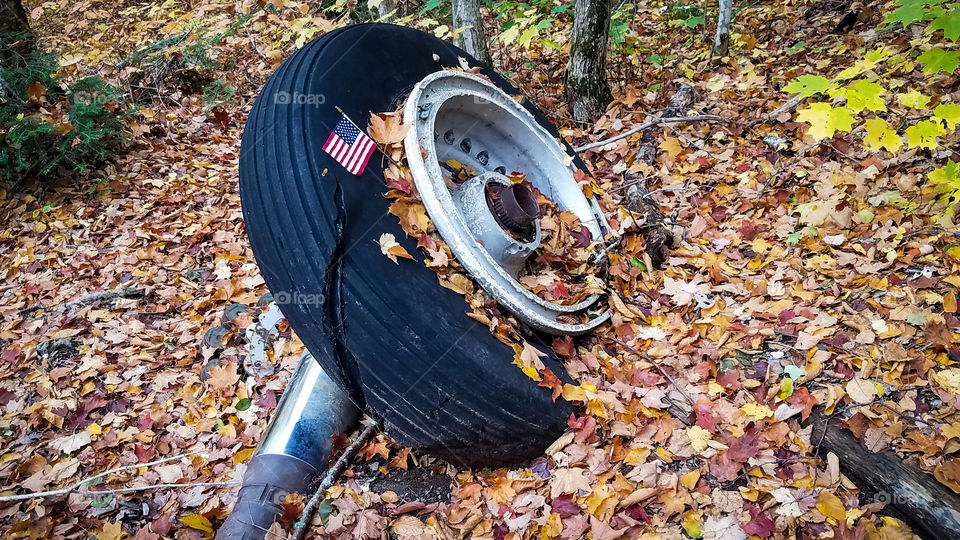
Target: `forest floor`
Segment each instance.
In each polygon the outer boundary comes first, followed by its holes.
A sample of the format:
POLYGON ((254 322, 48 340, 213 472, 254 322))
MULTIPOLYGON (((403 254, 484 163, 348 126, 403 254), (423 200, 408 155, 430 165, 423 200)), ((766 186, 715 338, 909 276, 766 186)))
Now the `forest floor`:
MULTIPOLYGON (((659 5, 641 6, 624 31, 633 49, 610 56, 615 104, 590 128, 575 128, 566 116, 561 92, 565 54, 543 39, 493 48, 495 66, 542 108, 575 146, 625 131, 664 108, 680 83, 692 84, 700 97, 690 114, 718 114, 733 121, 728 124, 689 123, 659 129, 657 166, 632 165, 640 134, 585 153, 604 207, 625 238, 612 278, 629 303, 613 301, 614 319, 604 331, 642 350, 678 381, 676 388, 645 359, 602 346, 596 338, 555 343, 580 386, 564 386, 562 397, 585 405, 545 458, 511 469, 466 470, 397 446, 382 433, 361 452, 354 467, 330 491, 313 531, 334 538, 595 538, 910 538, 906 525, 882 514, 883 504, 863 495, 818 448, 817 435, 801 421, 820 404, 872 451, 891 449, 960 492, 960 380, 956 288, 960 283, 960 241, 927 183, 927 173, 956 156, 957 132, 944 134, 941 151, 902 147, 895 153, 869 153, 851 132, 816 143, 793 111, 751 128, 746 126, 791 98, 782 87, 806 72, 831 76, 858 63, 862 49, 905 50, 921 31, 878 32, 883 13, 865 13, 850 33, 832 31, 845 12, 812 8, 798 1, 747 4, 736 14, 731 57, 713 66, 704 30, 675 25, 659 5), (631 169, 647 174, 655 200, 680 236, 661 272, 647 266, 642 239, 619 204, 621 174, 631 169), (451 476, 451 502, 426 501, 356 480, 371 463, 384 472, 424 467, 451 476), (667 412, 678 405, 693 422, 667 412)), ((210 51, 230 92, 197 92, 186 71, 152 83, 150 70, 173 66, 115 67, 135 52, 170 36, 222 33, 255 3, 211 0, 157 3, 82 1, 27 2, 42 47, 59 52, 68 77, 96 73, 123 83, 142 103, 131 123, 132 148, 75 185, 65 181, 31 193, 0 192, 0 496, 63 488, 112 468, 170 460, 126 469, 97 480, 93 489, 141 488, 160 483, 186 483, 183 487, 89 495, 78 493, 0 504, 0 534, 7 538, 199 538, 211 536, 237 496, 235 481, 254 449, 303 347, 288 328, 274 341, 267 373, 246 373, 231 333, 226 350, 204 345, 204 333, 231 318, 234 331, 248 325, 265 288, 245 236, 237 187, 237 157, 246 112, 268 75, 302 43, 342 23, 306 4, 287 1, 279 13, 260 12, 210 51), (142 286, 146 296, 64 309, 65 303, 90 292, 142 286), (76 341, 77 353, 41 354, 38 344, 68 337, 76 341), (249 307, 250 313, 223 317, 233 303, 249 307)), ((898 93, 924 92, 943 103, 960 101, 960 89, 950 71, 931 82, 916 70, 897 75, 898 93)), ((911 113, 891 98, 886 104, 903 120, 911 113)), ((550 35, 563 40, 561 20, 550 35)))

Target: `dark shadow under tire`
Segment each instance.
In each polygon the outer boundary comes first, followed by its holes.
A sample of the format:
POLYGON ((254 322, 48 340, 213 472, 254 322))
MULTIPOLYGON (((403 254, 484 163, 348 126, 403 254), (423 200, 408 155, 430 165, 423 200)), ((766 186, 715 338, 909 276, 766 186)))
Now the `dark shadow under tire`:
MULTIPOLYGON (((458 55, 479 64, 460 49, 419 31, 383 23, 345 27, 316 39, 288 59, 271 77, 253 106, 244 132, 240 160, 240 187, 246 230, 263 277, 294 330, 334 380, 344 384, 370 413, 382 419, 389 435, 401 444, 423 449, 461 463, 502 464, 539 454, 562 431, 573 408, 561 399, 552 402, 550 390, 538 386, 512 364, 513 351, 493 337, 487 328, 464 315, 470 309, 461 295, 439 286, 436 273, 425 267, 415 241, 406 237, 395 216, 388 214, 380 155, 375 153, 362 176, 351 175, 321 149, 340 115, 337 106, 364 129, 370 112, 392 111, 416 82, 431 72, 458 65, 458 55), (417 261, 401 260, 397 265, 381 254, 377 240, 384 233, 391 233, 417 261)), ((491 70, 484 73, 509 94, 518 92, 491 70)), ((566 373, 551 354, 544 362, 566 381, 566 373)), ((559 138, 544 117, 528 105, 538 121, 559 138)))

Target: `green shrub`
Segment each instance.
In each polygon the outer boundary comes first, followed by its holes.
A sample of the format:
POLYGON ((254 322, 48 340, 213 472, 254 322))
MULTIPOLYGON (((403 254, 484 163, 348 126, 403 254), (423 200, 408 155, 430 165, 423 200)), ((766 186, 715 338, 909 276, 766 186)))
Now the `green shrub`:
POLYGON ((67 87, 56 72, 58 68, 55 56, 36 51, 27 56, 12 55, 5 60, 0 71, 3 87, 0 93, 0 178, 20 182, 28 178, 48 179, 62 169, 72 172, 82 171, 90 165, 102 161, 125 143, 125 117, 130 113, 123 103, 123 93, 98 77, 87 77, 67 87))

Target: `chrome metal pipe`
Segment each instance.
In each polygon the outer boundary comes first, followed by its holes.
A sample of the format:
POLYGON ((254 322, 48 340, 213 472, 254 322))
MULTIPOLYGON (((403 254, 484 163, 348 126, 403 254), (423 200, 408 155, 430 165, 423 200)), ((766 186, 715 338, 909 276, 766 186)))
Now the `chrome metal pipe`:
POLYGON ((273 419, 247 468, 234 509, 217 532, 216 540, 262 540, 276 518, 284 512, 280 504, 289 493, 306 494, 312 483, 327 469, 332 450, 332 434, 349 432, 357 422, 361 412, 350 398, 349 394, 328 376, 309 352, 305 352, 280 401, 273 419))

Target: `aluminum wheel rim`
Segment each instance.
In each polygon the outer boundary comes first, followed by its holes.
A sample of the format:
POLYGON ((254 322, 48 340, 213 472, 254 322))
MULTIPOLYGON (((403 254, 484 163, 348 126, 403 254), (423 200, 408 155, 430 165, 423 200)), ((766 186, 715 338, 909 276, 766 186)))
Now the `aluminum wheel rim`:
POLYGON ((586 322, 574 324, 557 321, 558 316, 581 314, 596 304, 599 296, 593 295, 576 304, 565 305, 548 302, 527 289, 505 270, 504 265, 489 253, 471 229, 455 199, 457 189, 451 189, 444 180, 440 164, 451 158, 476 169, 478 173, 493 172, 502 174, 517 171, 525 172, 530 183, 556 203, 561 210, 574 213, 590 232, 593 241, 602 241, 607 226, 595 202, 585 197, 574 179, 573 159, 535 120, 531 114, 506 93, 482 78, 458 71, 440 71, 427 76, 414 87, 404 108, 404 121, 411 126, 404 142, 409 167, 420 196, 438 231, 453 253, 478 284, 513 314, 536 329, 555 334, 578 334, 590 331, 610 318, 609 310, 587 314, 590 318, 586 322))

